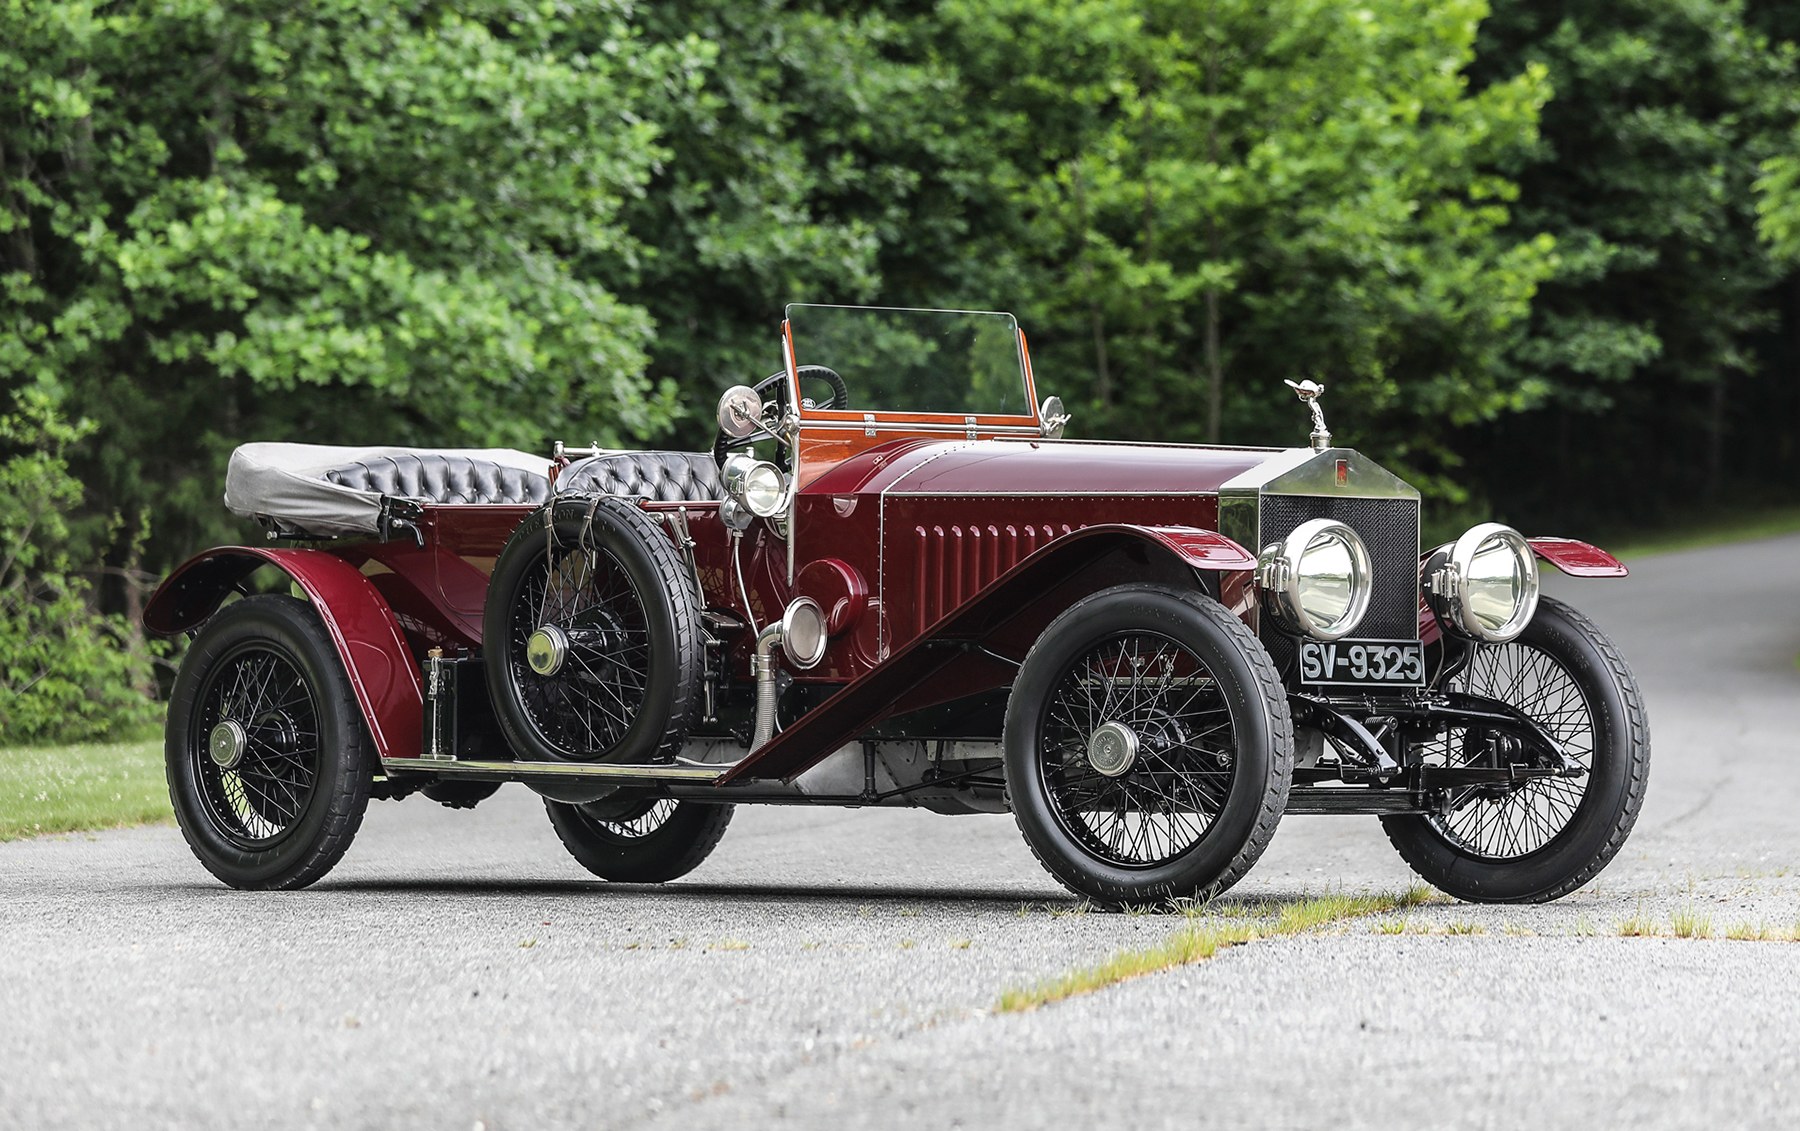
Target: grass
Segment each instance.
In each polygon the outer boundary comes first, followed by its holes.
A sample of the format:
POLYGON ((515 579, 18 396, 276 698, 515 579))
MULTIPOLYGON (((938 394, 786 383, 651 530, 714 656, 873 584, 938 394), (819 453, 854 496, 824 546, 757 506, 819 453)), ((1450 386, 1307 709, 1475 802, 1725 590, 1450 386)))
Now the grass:
POLYGON ((1229 905, 1223 918, 1198 907, 1188 912, 1189 923, 1164 940, 1149 948, 1121 951, 1096 966, 1073 970, 1032 987, 1008 989, 994 1006, 997 1012, 1022 1012, 1103 989, 1126 980, 1209 959, 1222 950, 1263 939, 1311 933, 1341 921, 1414 907, 1439 899, 1430 889, 1417 885, 1403 892, 1370 896, 1329 895, 1276 906, 1261 905, 1257 913, 1247 912, 1243 905, 1229 905))
POLYGON ((1740 922, 1727 927, 1725 936, 1728 940, 1739 941, 1773 941, 1777 936, 1763 923, 1740 922))
POLYGON ((1671 923, 1675 937, 1687 939, 1712 937, 1713 930, 1710 918, 1697 913, 1690 907, 1685 907, 1672 914, 1671 923))
POLYGON ((142 737, 129 741, 54 747, 0 748, 0 842, 45 834, 135 825, 172 820, 164 774, 160 739, 142 737))
POLYGON ((1622 937, 1653 937, 1660 933, 1659 924, 1645 916, 1640 906, 1639 911, 1631 917, 1623 921, 1619 924, 1617 933, 1622 937))
MULTIPOLYGON (((1667 926, 1646 917, 1641 911, 1618 925, 1617 932, 1621 937, 1668 937, 1703 940, 1717 938, 1711 918, 1699 913, 1690 906, 1672 912, 1667 926)), ((1771 927, 1765 923, 1742 921, 1727 926, 1723 938, 1736 941, 1783 942, 1800 942, 1800 922, 1789 928, 1771 927)))
POLYGON ((1625 536, 1618 546, 1606 546, 1616 556, 1628 560, 1657 554, 1800 532, 1800 507, 1784 506, 1737 511, 1728 510, 1699 520, 1661 530, 1643 531, 1625 536))

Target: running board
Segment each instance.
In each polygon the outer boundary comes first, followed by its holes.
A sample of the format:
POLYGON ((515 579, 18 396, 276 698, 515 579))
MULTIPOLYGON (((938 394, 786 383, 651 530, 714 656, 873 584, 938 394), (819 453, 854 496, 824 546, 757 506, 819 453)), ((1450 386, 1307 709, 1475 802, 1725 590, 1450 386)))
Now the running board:
POLYGON ((1420 802, 1417 795, 1407 790, 1378 790, 1354 787, 1295 787, 1291 788, 1285 814, 1372 814, 1381 815, 1404 814, 1429 814, 1437 811, 1420 802))
POLYGON ((708 784, 721 777, 730 766, 693 766, 658 764, 579 763, 514 761, 485 761, 461 759, 386 758, 381 761, 386 773, 416 773, 499 776, 512 780, 547 778, 578 780, 677 781, 708 784))

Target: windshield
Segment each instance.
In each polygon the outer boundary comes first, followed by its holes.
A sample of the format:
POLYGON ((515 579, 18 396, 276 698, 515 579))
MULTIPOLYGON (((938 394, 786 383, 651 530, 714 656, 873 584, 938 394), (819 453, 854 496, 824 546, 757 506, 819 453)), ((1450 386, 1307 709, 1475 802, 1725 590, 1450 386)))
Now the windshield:
POLYGON ((1022 346, 1015 319, 1008 313, 925 310, 795 304, 786 308, 796 366, 825 365, 843 377, 853 411, 1032 416, 1022 346))

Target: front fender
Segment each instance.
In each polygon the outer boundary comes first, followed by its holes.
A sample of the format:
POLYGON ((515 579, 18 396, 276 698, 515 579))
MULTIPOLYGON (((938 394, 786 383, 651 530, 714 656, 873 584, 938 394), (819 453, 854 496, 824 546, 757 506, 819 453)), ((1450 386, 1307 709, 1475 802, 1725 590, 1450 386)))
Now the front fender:
POLYGON ((1175 553, 1190 566, 1198 570, 1229 571, 1254 569, 1258 563, 1255 554, 1223 535, 1213 531, 1188 527, 1159 527, 1114 524, 1086 529, 1095 532, 1133 534, 1159 543, 1175 553))
MULTIPOLYGON (((1555 537, 1539 537, 1526 539, 1537 557, 1567 575, 1584 578, 1615 578, 1628 576, 1628 568, 1617 558, 1600 548, 1577 540, 1555 537)), ((1443 632, 1422 591, 1419 604, 1418 625, 1421 642, 1428 645, 1438 642, 1443 632)), ((1429 557, 1429 553, 1422 557, 1421 564, 1429 557)))
MULTIPOLYGON (((928 684, 970 686, 945 674, 959 660, 990 663, 976 645, 998 633, 1006 623, 1028 615, 1056 585, 1114 550, 1129 545, 1160 547, 1192 570, 1218 572, 1226 579, 1255 567, 1255 556, 1224 535, 1200 528, 1104 524, 1071 530, 1036 551, 931 625, 861 677, 849 683, 723 775, 717 785, 748 778, 782 778, 790 782, 872 724, 900 709, 926 705, 912 695, 928 684)), ((1110 578, 1096 584, 1113 583, 1123 578, 1110 578)))
POLYGON ((342 559, 319 550, 231 546, 206 551, 178 567, 153 594, 142 616, 145 629, 158 636, 172 636, 202 625, 249 574, 266 564, 286 572, 308 597, 335 645, 381 758, 415 758, 421 750, 423 691, 420 673, 386 600, 359 570, 342 559))
POLYGON ((1612 578, 1628 576, 1628 569, 1621 561, 1606 551, 1587 543, 1571 539, 1554 537, 1539 537, 1526 540, 1537 556, 1569 576, 1592 578, 1612 578))

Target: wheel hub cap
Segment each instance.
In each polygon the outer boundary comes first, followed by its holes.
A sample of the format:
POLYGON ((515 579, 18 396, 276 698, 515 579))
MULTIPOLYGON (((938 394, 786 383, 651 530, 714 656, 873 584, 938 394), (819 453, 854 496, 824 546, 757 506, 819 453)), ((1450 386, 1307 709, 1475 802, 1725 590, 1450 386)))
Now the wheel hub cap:
POLYGON ((240 763, 245 752, 248 737, 245 728, 235 720, 225 720, 216 725, 210 732, 208 746, 210 757, 220 769, 233 769, 240 763))
POLYGON ((1087 749, 1087 757, 1092 767, 1101 774, 1110 777, 1119 777, 1128 771, 1134 763, 1140 747, 1139 737, 1128 725, 1114 721, 1100 725, 1090 736, 1087 749))
POLYGON ((526 643, 526 659, 532 670, 540 676, 551 676, 560 670, 568 654, 569 642, 567 634, 557 626, 544 626, 533 632, 526 643))

